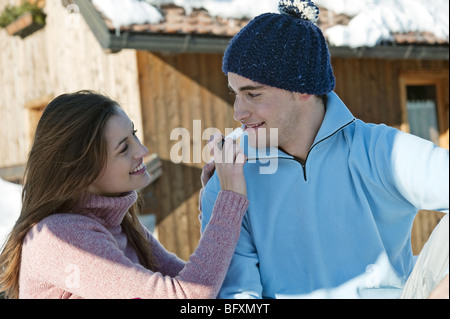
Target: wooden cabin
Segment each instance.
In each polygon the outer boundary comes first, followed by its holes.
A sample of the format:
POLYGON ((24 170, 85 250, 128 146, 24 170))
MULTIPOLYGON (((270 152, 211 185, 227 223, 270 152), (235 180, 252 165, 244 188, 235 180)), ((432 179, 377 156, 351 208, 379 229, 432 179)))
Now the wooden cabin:
MULTIPOLYGON (((165 22, 155 25, 135 25, 116 30, 89 0, 73 1, 39 1, 47 15, 45 27, 24 38, 8 34, 4 29, 0 30, 0 69, 0 177, 11 180, 19 180, 28 152, 33 131, 43 107, 53 98, 62 93, 88 88, 104 92, 118 100, 135 122, 144 143, 157 158, 152 159, 158 169, 153 182, 143 190, 146 216, 155 216, 156 222, 154 232, 165 247, 186 260, 196 247, 200 236, 200 224, 198 220, 198 197, 201 186, 200 176, 204 161, 199 159, 198 151, 203 149, 209 136, 202 136, 207 128, 217 128, 222 132, 240 125, 233 118, 233 97, 229 95, 226 78, 221 70, 223 52, 228 42, 248 21, 212 18, 203 10, 194 10, 188 17, 182 8, 172 5, 160 8, 166 18, 165 22), (183 127, 189 135, 183 146, 190 150, 189 156, 178 163, 173 161, 171 150, 180 140, 170 135, 183 127)), ((449 63, 448 39, 444 42, 429 35, 396 35, 395 42, 370 48, 330 47, 337 84, 336 91, 356 117, 368 122, 384 123, 415 134, 424 134, 440 146, 448 148, 449 142, 449 63), (420 109, 428 110, 426 123, 421 121, 420 109)), ((440 217, 440 213, 418 214, 412 237, 413 250, 418 253, 440 217)), ((325 28, 338 23, 345 23, 346 17, 325 11, 318 25, 325 28)), ((18 4, 19 0, 0 0, 0 11, 8 4, 18 4)))

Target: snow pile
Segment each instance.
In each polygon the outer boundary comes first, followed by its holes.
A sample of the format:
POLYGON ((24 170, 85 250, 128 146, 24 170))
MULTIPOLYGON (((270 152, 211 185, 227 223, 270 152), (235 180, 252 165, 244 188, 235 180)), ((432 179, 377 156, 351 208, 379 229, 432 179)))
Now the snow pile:
POLYGON ((6 181, 0 178, 0 248, 1 248, 7 236, 12 229, 16 221, 19 216, 21 208, 21 198, 22 186, 12 183, 6 181))
POLYGON ((392 33, 425 32, 430 32, 439 38, 448 40, 449 36, 449 4, 448 0, 429 0, 429 1, 417 0, 316 0, 316 4, 324 7, 337 13, 341 13, 353 17, 348 26, 335 26, 326 30, 325 32, 331 45, 338 46, 360 47, 365 46, 371 47, 376 45, 383 41, 388 41, 392 40, 392 33))
POLYGON ((270 0, 169 0, 97 0, 93 0, 93 4, 108 18, 112 21, 114 27, 119 28, 122 26, 128 26, 133 24, 156 23, 162 22, 164 19, 158 8, 163 5, 174 4, 184 9, 188 16, 195 8, 204 8, 213 16, 220 16, 226 18, 233 18, 237 19, 246 18, 250 19, 260 14, 267 12, 278 12, 278 1, 270 0))
MULTIPOLYGON (((440 38, 448 41, 449 35, 449 0, 444 0, 315 0, 316 5, 338 13, 347 15, 352 18, 348 26, 337 26, 329 28, 325 32, 331 45, 356 47, 367 46, 374 46, 383 41, 389 41, 392 37, 391 33, 429 32, 440 38)), ((213 16, 220 16, 226 18, 251 18, 266 12, 278 12, 278 0, 141 0, 93 0, 94 4, 111 20, 116 28, 133 24, 158 23, 165 20, 158 9, 161 5, 172 4, 183 7, 188 15, 196 8, 204 8, 213 16)))
POLYGON ((246 18, 250 19, 266 12, 278 12, 278 0, 203 0, 147 0, 148 2, 158 6, 162 4, 173 3, 178 6, 183 7, 188 15, 191 13, 194 8, 205 8, 211 16, 219 16, 225 18, 243 19, 246 18))
POLYGON ((154 24, 158 23, 164 20, 162 14, 153 6, 143 1, 135 0, 93 0, 93 4, 109 19, 111 20, 115 28, 118 29, 122 26, 127 26, 133 24, 143 24, 147 23, 154 24))

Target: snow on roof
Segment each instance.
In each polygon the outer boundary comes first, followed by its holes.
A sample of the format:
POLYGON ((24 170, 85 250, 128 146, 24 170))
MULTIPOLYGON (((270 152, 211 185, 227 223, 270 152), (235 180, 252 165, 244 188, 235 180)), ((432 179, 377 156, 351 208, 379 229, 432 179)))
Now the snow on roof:
POLYGON ((123 0, 119 1, 111 0, 93 0, 93 4, 102 11, 102 13, 112 21, 114 27, 119 28, 123 26, 134 24, 153 23, 159 23, 164 19, 160 12, 153 6, 143 1, 135 0, 123 0))
POLYGON ((341 13, 353 17, 347 26, 338 25, 327 29, 325 33, 331 45, 338 46, 360 47, 365 46, 371 47, 376 45, 383 41, 392 41, 392 34, 396 33, 423 32, 428 32, 433 34, 438 38, 448 40, 449 36, 449 0, 360 0, 356 1, 352 0, 316 0, 316 4, 324 7, 337 13, 341 13))
MULTIPOLYGON (((431 33, 448 43, 449 36, 449 0, 319 0, 315 0, 316 5, 339 14, 343 14, 352 18, 347 26, 339 25, 328 28, 324 31, 331 46, 340 46, 359 47, 366 46, 370 47, 375 46, 384 41, 392 41, 394 33, 431 33)), ((250 19, 265 12, 278 12, 278 0, 141 0, 92 0, 94 5, 111 21, 116 29, 125 26, 148 23, 155 24, 162 22, 164 18, 161 12, 157 9, 164 5, 173 4, 183 8, 188 16, 196 8, 205 8, 211 16, 219 16, 225 18, 239 19, 246 18, 250 19)))
POLYGON ((0 250, 4 241, 14 225, 20 213, 21 207, 21 198, 22 186, 12 183, 6 181, 0 178, 0 250))

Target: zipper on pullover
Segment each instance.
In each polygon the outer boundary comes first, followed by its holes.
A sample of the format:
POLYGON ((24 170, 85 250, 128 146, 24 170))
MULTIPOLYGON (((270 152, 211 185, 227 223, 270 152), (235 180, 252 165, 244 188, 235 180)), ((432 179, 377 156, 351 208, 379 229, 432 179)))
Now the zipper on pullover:
MULTIPOLYGON (((292 160, 297 162, 301 165, 303 172, 303 176, 306 183, 308 181, 307 176, 306 165, 310 154, 313 149, 319 144, 330 138, 346 127, 354 123, 356 120, 354 117, 351 121, 339 128, 335 131, 324 138, 320 140, 313 144, 308 152, 306 159, 303 161, 291 155, 293 157, 277 157, 278 159, 282 158, 283 159, 292 160)), ((253 158, 248 158, 247 161, 252 160, 270 159, 276 157, 268 157, 264 158, 257 157, 253 158)))
POLYGON ((306 182, 308 181, 307 177, 306 166, 309 156, 311 152, 317 145, 330 138, 346 127, 350 125, 356 121, 355 117, 354 119, 348 123, 344 125, 331 134, 330 134, 321 140, 320 140, 311 146, 310 150, 309 150, 306 158, 305 161, 300 160, 300 159, 293 156, 292 158, 284 158, 293 160, 297 162, 302 166, 303 174, 305 182, 306 182))

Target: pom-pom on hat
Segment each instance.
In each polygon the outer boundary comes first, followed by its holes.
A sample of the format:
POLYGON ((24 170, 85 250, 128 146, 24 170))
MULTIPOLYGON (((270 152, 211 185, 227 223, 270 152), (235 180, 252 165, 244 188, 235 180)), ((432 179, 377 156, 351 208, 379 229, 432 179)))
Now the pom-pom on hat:
POLYGON ((289 91, 317 95, 322 95, 331 92, 335 86, 335 80, 332 69, 328 47, 321 31, 315 24, 318 18, 319 10, 311 1, 299 0, 279 0, 279 13, 265 13, 251 20, 230 42, 224 54, 222 70, 226 74, 232 72, 256 82, 289 91))

